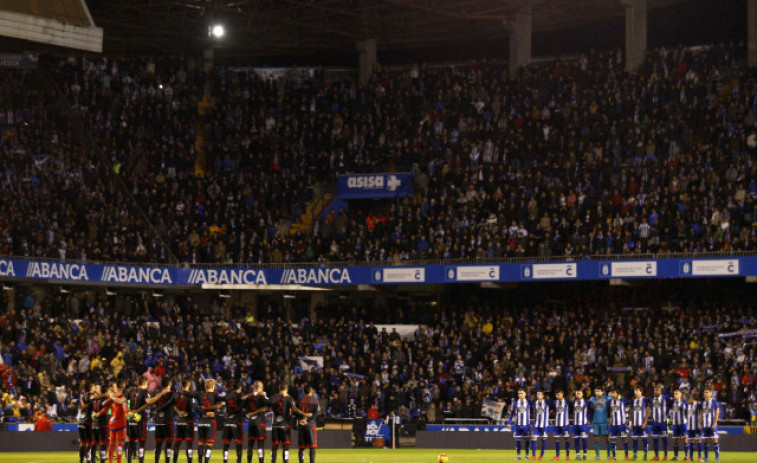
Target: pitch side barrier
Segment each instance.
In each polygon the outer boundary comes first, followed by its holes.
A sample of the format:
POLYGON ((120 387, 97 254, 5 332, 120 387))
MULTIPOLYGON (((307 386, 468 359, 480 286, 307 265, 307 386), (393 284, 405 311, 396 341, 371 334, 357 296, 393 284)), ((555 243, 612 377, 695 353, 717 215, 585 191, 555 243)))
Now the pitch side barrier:
POLYGON ((34 260, 19 258, 0 258, 0 279, 7 280, 12 279, 42 282, 142 286, 149 287, 199 287, 209 289, 263 289, 277 285, 284 285, 284 289, 301 286, 318 287, 368 285, 474 283, 481 282, 586 281, 593 280, 722 277, 757 277, 757 254, 749 255, 714 257, 689 256, 651 259, 629 259, 622 256, 590 257, 579 260, 547 260, 525 259, 505 261, 439 261, 422 265, 393 265, 383 262, 376 263, 196 266, 85 263, 55 260, 34 260))

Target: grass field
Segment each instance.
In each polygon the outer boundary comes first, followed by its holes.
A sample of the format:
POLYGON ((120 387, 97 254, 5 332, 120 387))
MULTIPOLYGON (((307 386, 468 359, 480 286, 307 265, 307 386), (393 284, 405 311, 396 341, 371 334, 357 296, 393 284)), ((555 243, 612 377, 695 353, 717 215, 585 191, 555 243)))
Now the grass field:
MULTIPOLYGON (((369 449, 339 450, 319 449, 317 456, 317 463, 436 463, 439 450, 401 449, 403 450, 369 449)), ((449 455, 449 463, 501 463, 505 461, 512 461, 515 455, 515 451, 475 450, 450 450, 443 452, 449 455)), ((74 452, 26 453, 5 453, 0 450, 0 463, 52 463, 65 462, 78 463, 78 454, 74 452)), ((722 452, 721 457, 721 463, 754 463, 757 459, 757 454, 745 452, 738 453, 731 452, 722 452)), ((223 463, 222 452, 215 450, 210 463, 223 463)), ((154 453, 150 452, 146 455, 145 462, 154 462, 154 453)), ((297 463, 297 455, 296 450, 290 455, 290 463, 297 463)), ((555 453, 548 452, 545 457, 545 461, 551 460, 555 453)), ((179 463, 186 463, 186 458, 183 453, 179 459, 179 463)), ((270 454, 266 452, 266 462, 270 462, 270 454)), ((234 454, 229 461, 235 463, 236 459, 234 454)), ((590 452, 589 461, 593 461, 593 452, 590 452)), ((710 461, 714 463, 714 455, 712 455, 710 461)), ((276 462, 281 462, 281 454, 276 462)), ((246 454, 242 461, 246 463, 246 454)), ((122 463, 127 463, 125 457, 122 463)), ((258 462, 256 457, 253 462, 258 462)))

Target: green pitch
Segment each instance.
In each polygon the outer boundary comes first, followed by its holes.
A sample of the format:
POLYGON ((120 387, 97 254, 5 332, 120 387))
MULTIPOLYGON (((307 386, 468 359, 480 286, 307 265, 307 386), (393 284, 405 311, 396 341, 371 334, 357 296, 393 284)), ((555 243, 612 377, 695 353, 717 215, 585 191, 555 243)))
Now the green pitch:
MULTIPOLYGON (((398 450, 374 449, 336 450, 319 449, 317 455, 317 463, 437 463, 437 456, 441 453, 446 453, 449 457, 449 463, 500 463, 512 461, 515 456, 515 451, 477 450, 436 450, 404 449, 398 450)), ((56 463, 63 462, 78 463, 78 453, 74 452, 26 453, 4 453, 0 451, 0 463, 56 463)), ((755 463, 755 453, 748 453, 722 452, 721 457, 721 463, 755 463)), ((215 450, 211 458, 211 463, 223 463, 222 452, 215 450)), ((290 463, 298 463, 296 448, 290 456, 290 463)), ((154 461, 154 452, 146 452, 145 461, 150 462, 154 461)), ((545 454, 544 462, 551 461, 555 451, 545 454)), ((186 457, 183 452, 178 462, 186 463, 186 457)), ((236 457, 234 453, 230 457, 230 463, 236 463, 236 457)), ((266 463, 270 463, 270 453, 266 452, 266 463)), ((593 461, 593 452, 590 452, 588 461, 593 461)), ((246 463, 246 452, 241 462, 246 463)), ((710 461, 714 463, 714 454, 709 456, 713 457, 710 461)), ((281 462, 281 454, 276 461, 281 462)), ((617 463, 625 463, 620 458, 617 463)), ((126 463, 126 457, 121 462, 126 463)), ((257 462, 256 456, 252 461, 257 462)), ((305 461, 309 462, 307 455, 305 461)))

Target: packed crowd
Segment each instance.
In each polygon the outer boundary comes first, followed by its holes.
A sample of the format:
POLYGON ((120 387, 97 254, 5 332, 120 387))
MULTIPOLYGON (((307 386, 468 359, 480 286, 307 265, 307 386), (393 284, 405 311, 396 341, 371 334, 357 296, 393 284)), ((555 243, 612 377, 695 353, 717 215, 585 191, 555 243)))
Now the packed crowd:
POLYGON ((118 188, 110 171, 110 165, 104 162, 78 137, 65 103, 61 103, 40 73, 0 69, 0 168, 2 175, 0 190, 3 200, 0 204, 0 254, 61 259, 143 261, 151 250, 153 262, 165 254, 157 240, 151 239, 146 225, 122 190, 118 188))
POLYGON ((757 194, 755 80, 743 65, 743 44, 726 44, 696 49, 663 49, 650 54, 640 73, 626 73, 619 53, 590 53, 577 60, 527 66, 511 76, 498 64, 487 62, 444 68, 419 66, 400 74, 378 73, 365 87, 348 80, 329 80, 319 72, 263 77, 251 70, 220 69, 207 78, 192 60, 132 61, 82 57, 48 63, 47 69, 63 90, 67 103, 80 112, 104 157, 90 150, 71 127, 50 88, 17 71, 7 71, 1 100, 4 191, 15 201, 2 205, 2 253, 102 260, 164 261, 168 258, 159 235, 180 261, 237 263, 570 256, 597 254, 754 250, 757 238, 755 198, 757 194), (318 219, 309 232, 295 232, 292 227, 313 197, 339 173, 412 169, 416 195, 371 206, 360 203, 318 219), (158 231, 154 235, 132 206, 132 196, 158 231), (207 86, 214 97, 203 116, 197 110, 207 86), (207 158, 205 175, 196 175, 196 159, 207 158), (129 196, 116 186, 115 175, 128 186, 129 196), (198 153, 198 139, 207 143, 207 153, 198 153))
POLYGON ((547 393, 616 386, 626 398, 638 384, 649 395, 656 384, 700 392, 709 384, 715 388, 718 400, 727 404, 726 418, 749 419, 750 409, 757 416, 757 349, 745 335, 720 336, 756 327, 754 293, 742 282, 711 283, 659 282, 644 288, 613 289, 597 284, 556 287, 548 294, 525 289, 513 290, 500 301, 474 289, 470 294, 451 295, 434 310, 422 305, 360 306, 341 299, 318 308, 316 319, 283 320, 283 309, 273 303, 262 306, 253 322, 242 308, 225 301, 200 304, 189 297, 133 299, 130 303, 76 293, 40 300, 29 294, 18 300, 15 313, 5 308, 0 316, 1 398, 4 421, 32 420, 36 413, 46 413, 66 421, 76 417, 79 386, 82 381, 116 376, 133 382, 145 375, 154 390, 166 375, 176 380, 216 378, 220 391, 232 380, 241 381, 247 390, 255 379, 262 380, 270 396, 283 380, 296 398, 306 382, 314 386, 327 417, 384 416, 393 411, 406 421, 442 422, 446 417, 480 417, 484 399, 511 401, 519 387, 547 393), (386 320, 417 325, 410 337, 375 327, 374 322, 386 320), (322 357, 323 367, 311 369, 302 356, 322 357))

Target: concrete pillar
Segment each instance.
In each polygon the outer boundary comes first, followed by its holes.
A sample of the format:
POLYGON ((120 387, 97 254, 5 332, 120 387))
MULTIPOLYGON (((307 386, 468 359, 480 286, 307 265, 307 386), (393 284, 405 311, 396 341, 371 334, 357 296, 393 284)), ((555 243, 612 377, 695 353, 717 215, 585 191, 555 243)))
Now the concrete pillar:
POLYGON ((256 322, 258 319, 258 297, 257 292, 253 291, 240 291, 239 294, 239 303, 245 310, 246 316, 251 315, 254 317, 256 322))
POLYGON ((757 0, 748 0, 747 28, 748 38, 748 66, 753 67, 757 66, 757 0))
POLYGON ((365 39, 367 40, 357 42, 356 47, 359 54, 359 81, 362 86, 368 83, 370 79, 377 61, 377 41, 374 39, 365 39))
POLYGON ((530 0, 516 12, 514 19, 509 25, 509 69, 511 74, 515 73, 519 67, 529 64, 531 59, 532 39, 532 8, 530 0))
POLYGON ((630 72, 636 71, 644 62, 647 49, 647 0, 621 0, 625 8, 625 31, 626 69, 630 72))
POLYGON ((317 321, 317 317, 316 308, 320 305, 325 305, 326 301, 326 296, 323 292, 319 291, 309 292, 310 297, 309 316, 313 322, 317 321))

